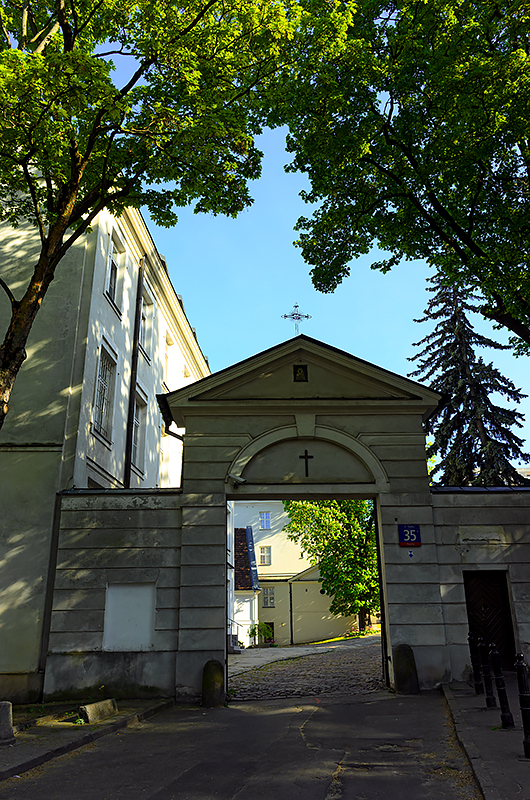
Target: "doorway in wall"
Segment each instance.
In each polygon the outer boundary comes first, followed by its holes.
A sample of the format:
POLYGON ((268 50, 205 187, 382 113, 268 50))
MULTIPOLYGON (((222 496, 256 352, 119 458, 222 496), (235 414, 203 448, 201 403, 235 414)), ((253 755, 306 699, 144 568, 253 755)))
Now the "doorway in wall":
POLYGON ((470 631, 477 636, 482 637, 487 644, 495 644, 501 658, 501 664, 504 670, 513 670, 515 658, 515 644, 507 578, 507 572, 500 570, 463 571, 467 613, 470 631))
MULTIPOLYGON (((360 622, 374 628, 381 623, 381 614, 372 609, 371 613, 358 615, 341 613, 345 606, 334 613, 329 609, 335 599, 332 592, 323 590, 322 576, 315 558, 304 544, 303 536, 292 539, 284 529, 290 519, 283 501, 275 499, 266 500, 246 498, 231 503, 236 539, 239 544, 235 573, 239 580, 244 574, 241 569, 241 559, 250 556, 240 551, 245 529, 252 528, 252 544, 259 584, 256 593, 250 593, 250 569, 246 582, 241 588, 236 579, 234 612, 231 617, 230 604, 228 614, 238 625, 238 641, 248 647, 253 645, 246 635, 245 622, 247 626, 252 622, 267 623, 274 631, 274 644, 281 648, 331 640, 349 633, 356 633, 360 622), (245 614, 243 601, 246 597, 245 614)), ((362 499, 371 518, 371 524, 376 546, 372 544, 373 578, 377 595, 380 567, 377 528, 374 511, 375 502, 371 499, 355 498, 358 503, 362 499)), ((333 566, 343 573, 337 582, 337 593, 346 592, 349 577, 353 574, 352 564, 345 561, 350 554, 343 548, 344 558, 330 559, 333 566)), ((301 506, 315 506, 316 502, 305 494, 301 506)), ((345 645, 356 643, 356 638, 346 639, 345 645)), ((329 502, 320 496, 318 504, 329 502)), ((386 650, 382 661, 386 668, 386 650)))

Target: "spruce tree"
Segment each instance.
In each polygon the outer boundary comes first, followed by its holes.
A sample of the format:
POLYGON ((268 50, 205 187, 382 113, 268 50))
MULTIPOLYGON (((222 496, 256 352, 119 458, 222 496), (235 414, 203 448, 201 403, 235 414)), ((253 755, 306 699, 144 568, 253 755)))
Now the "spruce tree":
POLYGON ((497 394, 517 403, 526 396, 492 365, 476 355, 476 349, 487 347, 500 350, 509 348, 477 333, 469 322, 468 312, 478 312, 479 297, 461 287, 445 284, 441 275, 437 273, 427 280, 433 285, 427 288, 433 294, 424 312, 425 316, 415 322, 437 322, 434 331, 412 346, 424 348, 410 359, 418 364, 418 369, 408 375, 429 382, 430 387, 444 396, 442 407, 426 422, 426 433, 432 440, 427 450, 427 458, 437 457, 438 462, 431 473, 438 483, 449 486, 482 485, 524 485, 529 483, 512 465, 511 460, 530 461, 530 457, 521 451, 523 442, 511 429, 522 426, 523 415, 516 410, 502 407, 493 402, 492 395, 497 394))

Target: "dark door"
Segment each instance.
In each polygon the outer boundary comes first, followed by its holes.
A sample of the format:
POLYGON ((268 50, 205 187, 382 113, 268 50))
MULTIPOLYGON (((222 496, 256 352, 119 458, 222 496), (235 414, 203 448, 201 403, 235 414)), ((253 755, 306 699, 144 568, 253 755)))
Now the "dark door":
POLYGON ((266 637, 265 636, 263 641, 266 643, 274 642, 274 623, 272 622, 266 622, 266 623, 269 627, 271 630, 271 634, 266 637))
POLYGON ((494 643, 501 657, 501 663, 504 670, 514 670, 515 646, 512 619, 508 594, 507 573, 503 571, 479 571, 467 572, 463 571, 463 575, 469 628, 477 636, 481 636, 488 645, 494 643))

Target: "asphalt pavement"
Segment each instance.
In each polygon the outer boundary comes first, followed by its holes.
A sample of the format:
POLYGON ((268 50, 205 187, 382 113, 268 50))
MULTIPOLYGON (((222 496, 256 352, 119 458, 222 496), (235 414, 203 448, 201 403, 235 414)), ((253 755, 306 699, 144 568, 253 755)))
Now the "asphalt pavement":
MULTIPOLYGON (((498 710, 485 710, 484 701, 465 683, 414 696, 398 696, 387 691, 353 695, 322 694, 314 696, 230 703, 227 708, 205 709, 144 701, 120 709, 120 716, 89 726, 50 722, 19 732, 15 746, 0 748, 0 800, 49 800, 67 797, 77 800, 113 800, 145 798, 152 800, 273 800, 382 800, 480 800, 530 800, 530 759, 523 758, 522 733, 514 680, 507 679, 516 728, 507 732, 501 729, 498 710)), ((280 657, 293 658, 283 647, 252 652, 253 669, 280 657)), ((242 674, 241 664, 230 667, 242 674)), ((318 652, 337 650, 320 646, 318 652)))

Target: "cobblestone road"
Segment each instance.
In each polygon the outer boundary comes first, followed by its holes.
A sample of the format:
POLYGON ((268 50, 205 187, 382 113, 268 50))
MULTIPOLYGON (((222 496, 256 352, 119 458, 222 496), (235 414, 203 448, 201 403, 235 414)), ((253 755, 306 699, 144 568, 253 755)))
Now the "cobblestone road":
POLYGON ((228 691, 230 699, 238 701, 287 697, 299 697, 322 694, 362 694, 381 691, 386 688, 381 676, 382 669, 380 636, 356 642, 354 646, 341 646, 334 650, 271 663, 234 676, 229 681, 228 691))

